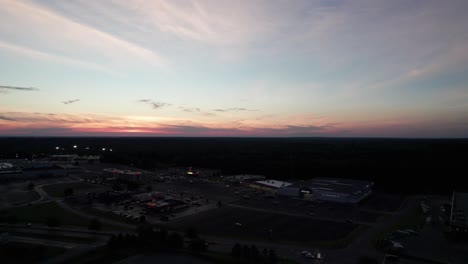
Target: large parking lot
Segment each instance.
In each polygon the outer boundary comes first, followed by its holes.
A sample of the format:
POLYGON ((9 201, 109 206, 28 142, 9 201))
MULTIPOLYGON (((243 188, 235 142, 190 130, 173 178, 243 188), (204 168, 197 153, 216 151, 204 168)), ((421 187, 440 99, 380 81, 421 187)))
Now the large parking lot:
POLYGON ((170 223, 170 227, 181 228, 194 227, 202 233, 207 235, 259 239, 267 239, 271 238, 278 241, 305 242, 338 240, 347 236, 347 235, 358 226, 350 223, 340 223, 328 221, 314 220, 307 217, 289 216, 279 214, 243 209, 228 207, 224 207, 208 211, 202 214, 196 214, 178 219, 170 223))

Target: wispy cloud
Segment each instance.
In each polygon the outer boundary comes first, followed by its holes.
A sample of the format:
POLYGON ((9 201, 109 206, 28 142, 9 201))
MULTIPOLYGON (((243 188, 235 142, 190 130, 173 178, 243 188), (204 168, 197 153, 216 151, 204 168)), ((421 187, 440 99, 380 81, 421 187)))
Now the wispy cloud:
POLYGON ((0 115, 0 120, 11 121, 17 121, 15 119, 7 117, 8 116, 4 116, 0 115))
POLYGON ((15 28, 9 27, 0 27, 0 32, 14 37, 0 45, 0 48, 7 48, 21 52, 26 55, 39 56, 43 59, 60 60, 81 65, 96 65, 103 68, 128 67, 134 66, 136 62, 167 69, 169 62, 155 51, 143 47, 137 44, 121 38, 116 35, 103 31, 86 23, 65 16, 38 3, 2 0, 2 8, 0 12, 0 17, 9 24, 16 24, 15 28), (33 38, 34 45, 30 45, 33 38), (61 43, 61 45, 54 45, 54 43, 61 43))
POLYGON ((165 120, 157 121, 145 120, 129 117, 125 118, 100 115, 80 114, 29 113, 23 112, 0 112, 0 124, 0 135, 14 134, 23 135, 81 135, 126 135, 153 136, 157 135, 190 136, 296 136, 317 135, 331 131, 336 128, 330 125, 315 125, 301 126, 293 125, 271 126, 262 126, 242 125, 238 123, 227 122, 223 125, 215 124, 209 124, 187 120, 165 120), (16 121, 13 125, 7 121, 16 121))
POLYGON ((240 108, 236 107, 234 108, 226 108, 222 109, 218 108, 219 109, 215 109, 212 111, 221 112, 232 112, 249 111, 259 111, 257 110, 253 110, 244 108, 240 108))
POLYGON ((162 102, 157 102, 150 99, 141 99, 136 101, 138 102, 150 105, 153 109, 159 109, 168 106, 170 106, 170 104, 162 102))
POLYGON ((200 108, 186 107, 179 107, 182 111, 187 112, 191 112, 189 113, 195 112, 199 112, 201 111, 200 108))
POLYGON ((30 87, 24 87, 14 86, 10 86, 0 85, 0 91, 7 91, 11 90, 24 91, 39 91, 39 89, 38 88, 30 87))
POLYGON ((73 100, 64 101, 61 103, 66 104, 70 104, 75 103, 81 100, 79 99, 75 99, 73 100))

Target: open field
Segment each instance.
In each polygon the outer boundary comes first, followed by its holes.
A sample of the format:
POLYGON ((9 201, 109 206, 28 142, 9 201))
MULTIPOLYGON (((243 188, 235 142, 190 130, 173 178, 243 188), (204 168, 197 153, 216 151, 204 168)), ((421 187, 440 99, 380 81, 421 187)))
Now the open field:
POLYGON ((12 191, 10 192, 4 193, 3 197, 2 198, 6 204, 17 205, 25 204, 31 202, 38 200, 41 197, 34 191, 12 191))
POLYGON ((19 242, 12 242, 0 248, 0 254, 1 258, 0 260, 2 264, 32 263, 36 263, 43 260, 62 254, 66 251, 65 249, 56 247, 41 245, 30 244, 19 242))
POLYGON ((63 197, 64 195, 64 191, 68 188, 72 188, 74 192, 75 195, 86 194, 90 192, 101 192, 106 191, 112 189, 110 187, 101 185, 81 182, 73 182, 71 183, 62 183, 44 186, 43 188, 50 196, 55 197, 63 197))
POLYGON ((27 237, 43 239, 57 241, 59 241, 77 243, 84 243, 82 244, 92 243, 96 242, 96 237, 86 237, 74 236, 64 235, 60 233, 56 233, 50 232, 46 234, 42 233, 25 232, 17 231, 12 231, 7 229, 3 230, 0 227, 0 231, 4 231, 11 235, 16 236, 27 237))
POLYGON ((338 223, 326 221, 315 220, 305 217, 291 216, 287 216, 279 214, 259 212, 251 210, 240 209, 236 208, 223 207, 218 209, 213 210, 203 213, 185 217, 174 221, 169 224, 171 227, 183 229, 193 225, 200 233, 215 236, 222 236, 266 240, 269 238, 269 229, 272 229, 272 239, 276 241, 285 241, 305 243, 320 241, 330 241, 342 239, 357 227, 357 225, 346 223, 338 223), (235 226, 238 222, 243 226, 235 226))
POLYGON ((45 223, 47 218, 50 216, 57 218, 62 225, 68 225, 87 226, 90 221, 77 215, 67 211, 62 208, 54 202, 49 202, 47 203, 43 203, 27 206, 12 208, 1 211, 0 215, 4 217, 13 216, 17 217, 18 222, 22 222, 27 223, 27 222, 36 223, 45 223))

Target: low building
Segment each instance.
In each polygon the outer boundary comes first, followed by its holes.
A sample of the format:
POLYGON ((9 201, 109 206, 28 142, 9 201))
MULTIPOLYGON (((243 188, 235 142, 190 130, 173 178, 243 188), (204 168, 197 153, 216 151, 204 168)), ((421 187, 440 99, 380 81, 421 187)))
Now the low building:
POLYGON ((67 175, 74 174, 79 174, 84 172, 84 171, 81 167, 69 164, 59 164, 61 165, 57 165, 67 171, 67 175))
POLYGON ((42 162, 38 163, 31 163, 23 164, 22 169, 22 174, 24 178, 50 177, 63 177, 68 175, 67 170, 59 166, 54 163, 42 162))
POLYGON ((225 181, 233 183, 239 183, 248 182, 265 180, 266 178, 265 176, 261 175, 243 174, 241 174, 239 175, 228 176, 224 177, 224 179, 225 181))
POLYGON ((330 178, 314 178, 314 179, 296 184, 278 188, 278 195, 284 196, 297 197, 312 200, 354 204, 358 203, 370 195, 372 191, 373 183, 368 181, 364 181, 348 179, 330 178))
POLYGON ((450 225, 453 229, 455 231, 468 232, 468 193, 453 192, 452 199, 452 204, 450 216, 450 225))
POLYGON ((21 169, 17 166, 11 163, 3 162, 1 163, 0 164, 0 175, 15 174, 21 174, 21 169))
POLYGON ((112 179, 114 178, 125 182, 141 184, 151 182, 151 176, 138 171, 125 170, 121 170, 113 168, 108 168, 103 170, 103 174, 104 178, 108 179, 112 179))
POLYGON ((251 182, 247 184, 248 186, 253 188, 271 192, 277 192, 278 189, 284 187, 286 187, 292 185, 292 183, 275 180, 264 180, 260 181, 257 181, 251 182))

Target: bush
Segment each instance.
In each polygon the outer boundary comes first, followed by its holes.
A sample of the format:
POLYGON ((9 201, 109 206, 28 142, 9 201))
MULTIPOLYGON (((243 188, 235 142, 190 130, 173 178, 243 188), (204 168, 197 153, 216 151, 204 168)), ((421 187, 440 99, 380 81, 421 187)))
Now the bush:
POLYGON ((50 216, 46 218, 46 225, 49 227, 56 227, 60 226, 61 222, 60 224, 59 218, 58 220, 57 218, 53 216, 50 216))
POLYGON ((90 222, 88 228, 90 230, 94 230, 98 231, 101 230, 102 226, 102 225, 99 219, 97 218, 93 218, 90 222))

